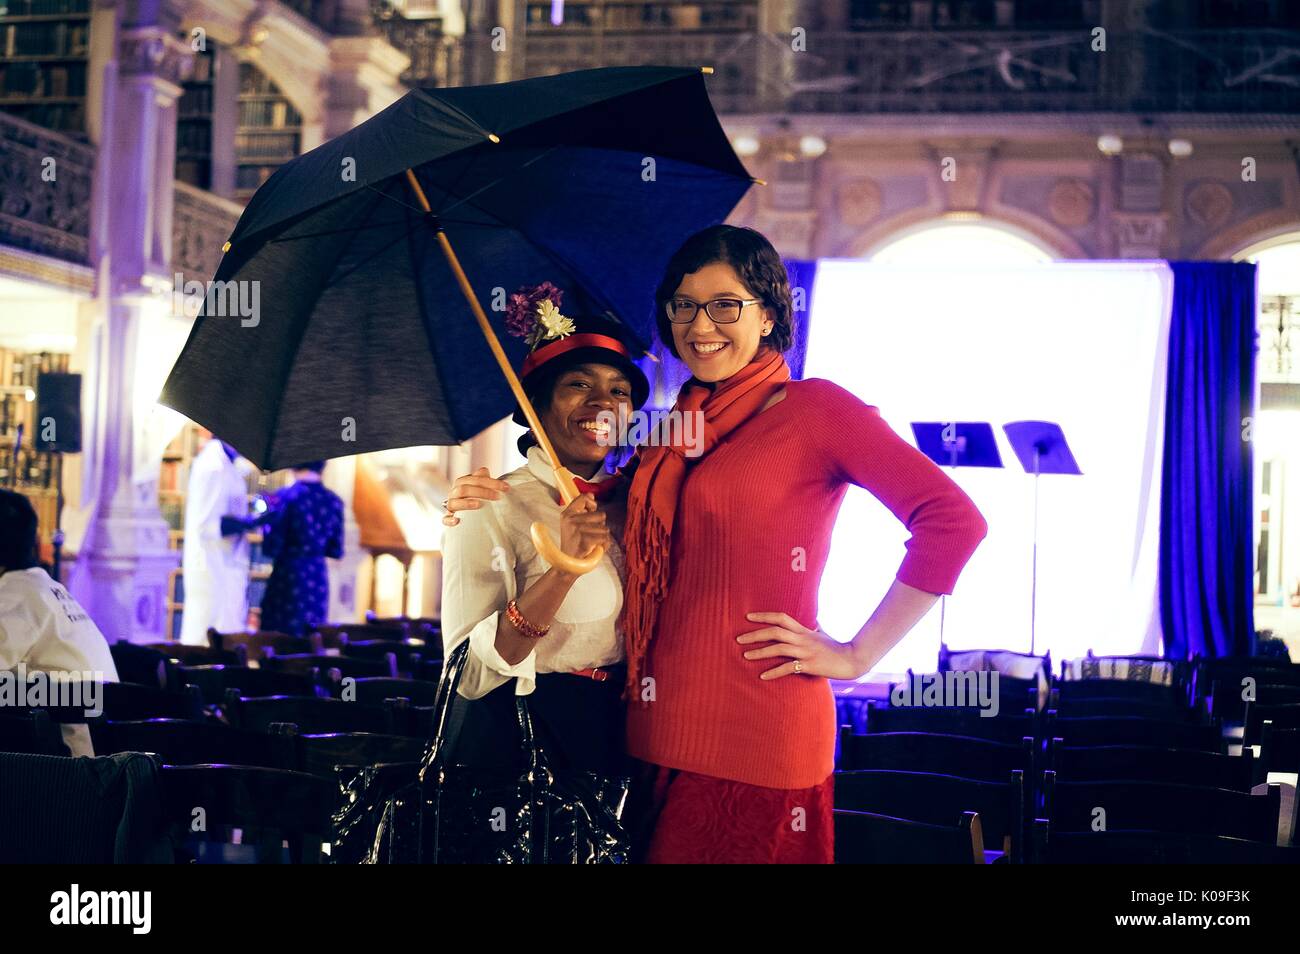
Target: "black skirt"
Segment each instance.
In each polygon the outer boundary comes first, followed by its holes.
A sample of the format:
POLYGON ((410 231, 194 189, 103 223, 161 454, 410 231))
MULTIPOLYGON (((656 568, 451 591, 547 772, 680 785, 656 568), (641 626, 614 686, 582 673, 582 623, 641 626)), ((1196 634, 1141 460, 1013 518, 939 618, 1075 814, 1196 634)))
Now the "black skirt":
MULTIPOLYGON (((603 681, 565 673, 545 673, 537 675, 534 692, 525 697, 538 741, 552 769, 563 771, 589 772, 611 779, 629 775, 625 741, 625 705, 621 697, 625 678, 625 666, 607 667, 610 677, 603 681)), ((480 769, 520 772, 526 767, 516 713, 516 682, 513 678, 478 700, 469 700, 457 695, 453 702, 448 724, 449 762, 480 769)))

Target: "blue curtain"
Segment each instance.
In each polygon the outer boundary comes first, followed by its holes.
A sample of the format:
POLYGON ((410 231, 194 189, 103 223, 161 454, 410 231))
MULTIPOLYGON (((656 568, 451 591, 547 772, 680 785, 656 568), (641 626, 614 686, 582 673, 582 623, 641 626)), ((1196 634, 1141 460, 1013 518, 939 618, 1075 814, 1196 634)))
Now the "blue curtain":
MULTIPOLYGON (((816 261, 788 260, 784 262, 787 268, 794 299, 794 344, 785 354, 794 379, 802 379, 806 354, 808 321, 811 310, 812 290, 817 267, 816 261)), ((672 406, 681 387, 691 375, 685 364, 670 354, 656 337, 649 350, 656 360, 645 358, 638 363, 651 383, 652 389, 647 405, 648 409, 666 409, 672 406)))
POLYGON ((1256 350, 1256 274, 1252 263, 1172 262, 1174 284, 1168 360, 1160 545, 1160 601, 1166 655, 1179 658, 1247 653, 1253 642, 1253 466, 1246 419, 1254 417, 1256 350))

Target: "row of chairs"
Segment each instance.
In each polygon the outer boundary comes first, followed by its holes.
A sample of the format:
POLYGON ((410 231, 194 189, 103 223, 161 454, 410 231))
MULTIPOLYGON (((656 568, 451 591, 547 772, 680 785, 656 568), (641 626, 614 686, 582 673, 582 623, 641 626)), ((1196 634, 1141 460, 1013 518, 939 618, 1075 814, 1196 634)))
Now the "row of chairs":
MULTIPOLYGON (((412 703, 413 687, 422 690, 432 684, 386 679, 358 679, 351 688, 356 689, 356 698, 349 700, 308 695, 245 696, 240 688, 226 688, 220 706, 226 724, 251 731, 268 731, 273 724, 293 723, 306 733, 375 732, 428 739, 433 727, 433 704, 419 705, 412 703)), ((177 692, 125 683, 105 683, 80 688, 78 698, 99 700, 99 711, 89 713, 83 705, 7 707, 0 714, 0 738, 11 752, 32 751, 48 733, 46 724, 97 724, 103 722, 138 722, 156 719, 169 719, 200 724, 223 721, 210 719, 203 692, 194 683, 177 692)))
POLYGON ((1060 675, 1053 676, 1050 654, 1041 657, 999 650, 971 650, 955 652, 942 645, 939 656, 938 672, 987 670, 999 672, 999 694, 1002 708, 1068 709, 1074 699, 1113 699, 1092 714, 1103 715, 1107 707, 1127 702, 1126 710, 1136 715, 1141 704, 1158 707, 1174 699, 1193 709, 1205 709, 1209 717, 1227 724, 1243 723, 1247 704, 1286 705, 1300 703, 1300 666, 1284 658, 1257 656, 1196 657, 1191 660, 1176 660, 1153 656, 1098 657, 1091 652, 1080 660, 1062 660, 1060 675), (1121 669, 1149 677, 1145 679, 1081 678, 1082 674, 1115 672, 1121 669))
POLYGON ((1276 691, 1294 673, 1283 665, 1267 666, 1262 681, 1248 659, 1192 666, 1165 683, 1110 678, 1048 678, 1050 661, 1035 673, 1035 662, 1011 661, 1026 678, 999 676, 1001 714, 994 717, 973 707, 867 706, 866 735, 843 728, 835 784, 837 859, 842 862, 937 861, 975 863, 989 860, 1019 862, 1179 860, 1295 861, 1300 848, 1277 848, 1278 833, 1291 827, 1281 818, 1281 786, 1261 784, 1270 771, 1295 772, 1300 766, 1300 728, 1294 727, 1285 692, 1276 691), (1195 679, 1219 692, 1241 672, 1251 677, 1246 687, 1273 687, 1246 701, 1241 716, 1257 719, 1261 758, 1247 745, 1241 755, 1229 755, 1221 719, 1211 714, 1210 700, 1194 691, 1195 679))

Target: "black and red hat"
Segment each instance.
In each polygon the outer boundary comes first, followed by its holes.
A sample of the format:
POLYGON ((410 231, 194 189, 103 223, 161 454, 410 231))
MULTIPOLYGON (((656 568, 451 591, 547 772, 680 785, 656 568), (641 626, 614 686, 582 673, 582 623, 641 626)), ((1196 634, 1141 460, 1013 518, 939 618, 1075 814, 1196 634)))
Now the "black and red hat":
MULTIPOLYGON (((633 409, 639 409, 649 396, 649 381, 633 359, 637 349, 623 324, 611 316, 590 314, 568 315, 560 311, 563 292, 547 281, 539 285, 522 288, 510 297, 507 304, 506 327, 511 334, 524 338, 532 347, 519 372, 520 381, 526 393, 531 394, 542 381, 555 378, 569 368, 582 364, 599 363, 619 368, 631 382, 633 409)), ((528 426, 521 410, 516 409, 513 421, 528 426)))

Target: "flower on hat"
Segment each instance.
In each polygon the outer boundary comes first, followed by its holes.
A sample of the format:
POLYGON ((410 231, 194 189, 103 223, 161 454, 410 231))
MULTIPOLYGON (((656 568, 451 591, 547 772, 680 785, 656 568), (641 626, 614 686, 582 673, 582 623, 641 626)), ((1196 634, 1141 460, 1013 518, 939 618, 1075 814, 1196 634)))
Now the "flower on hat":
POLYGON ((562 338, 574 332, 575 328, 571 319, 563 315, 551 300, 545 299, 538 304, 536 308, 539 324, 545 331, 540 340, 549 340, 555 338, 562 338))
POLYGON ((506 327, 511 335, 525 338, 529 346, 535 346, 539 341, 566 336, 575 330, 572 321, 560 313, 559 309, 562 303, 563 292, 548 281, 532 287, 524 286, 508 298, 506 310, 506 327))

